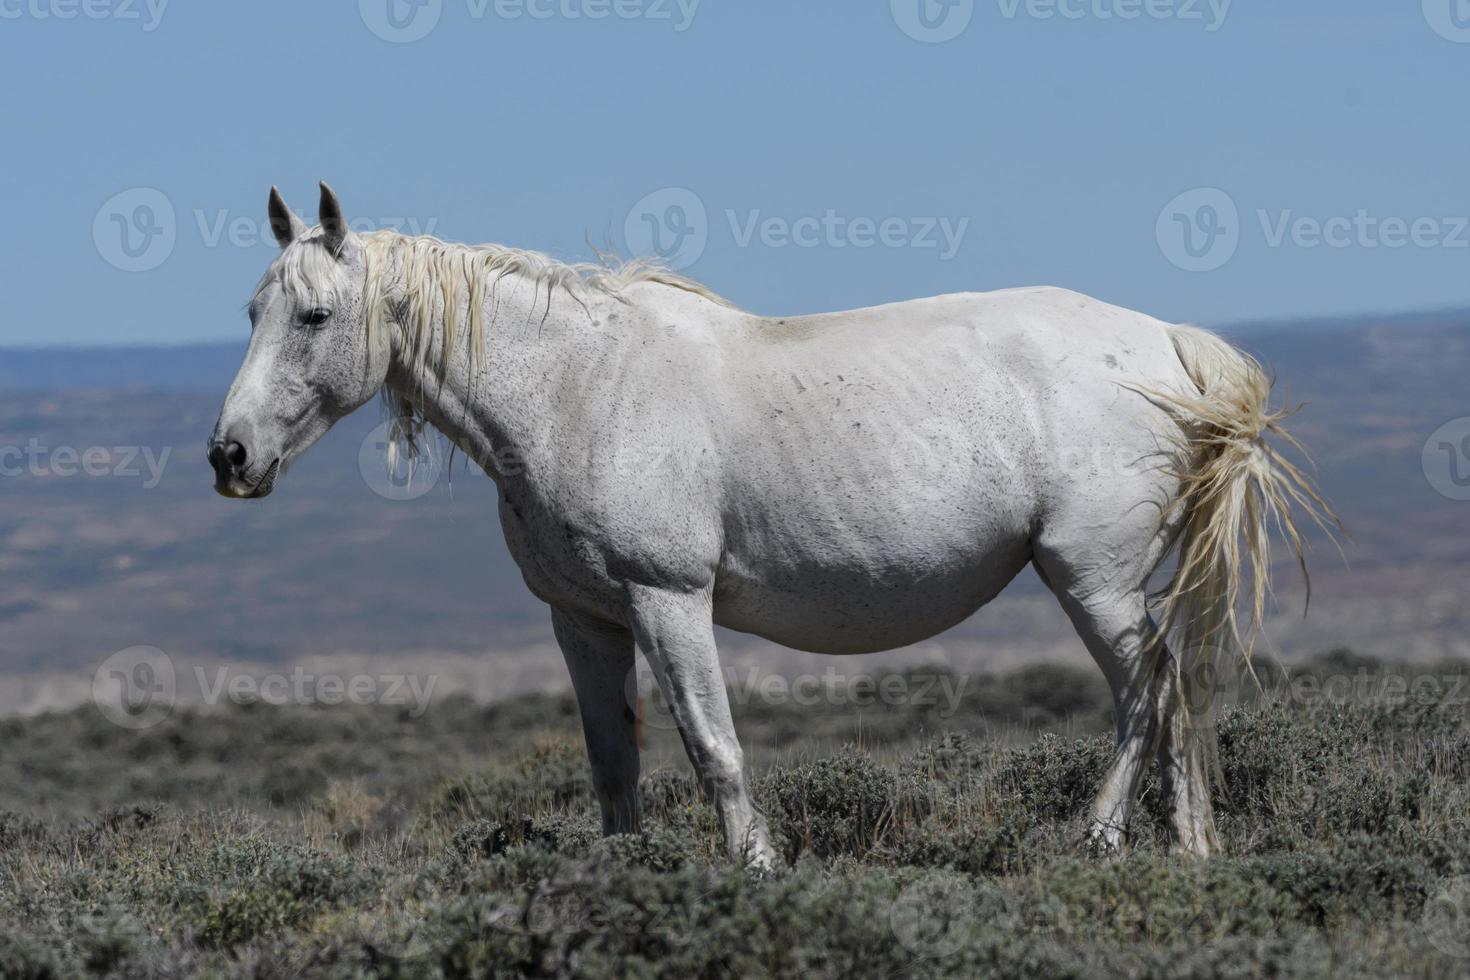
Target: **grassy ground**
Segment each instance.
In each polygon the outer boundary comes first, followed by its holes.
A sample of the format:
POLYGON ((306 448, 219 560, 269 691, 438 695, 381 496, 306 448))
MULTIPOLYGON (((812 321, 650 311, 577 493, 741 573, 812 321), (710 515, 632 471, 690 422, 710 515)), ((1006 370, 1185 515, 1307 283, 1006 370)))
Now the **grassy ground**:
POLYGON ((1116 861, 1087 853, 1078 821, 1110 756, 1108 700, 1091 672, 1051 667, 965 681, 957 706, 916 698, 858 708, 742 698, 736 713, 756 773, 755 792, 792 867, 776 877, 754 878, 722 859, 715 816, 699 798, 671 733, 651 721, 644 788, 646 834, 600 841, 573 704, 564 699, 531 699, 489 708, 451 700, 418 717, 385 708, 237 706, 179 713, 145 732, 122 731, 89 709, 0 724, 0 977, 391 977, 532 976, 667 977, 1132 976, 1136 977, 1463 976, 1470 972, 1470 665, 1398 670, 1340 653, 1285 672, 1268 670, 1268 691, 1223 712, 1219 825, 1230 856, 1201 863, 1165 857, 1154 783, 1146 784, 1132 856, 1116 861))

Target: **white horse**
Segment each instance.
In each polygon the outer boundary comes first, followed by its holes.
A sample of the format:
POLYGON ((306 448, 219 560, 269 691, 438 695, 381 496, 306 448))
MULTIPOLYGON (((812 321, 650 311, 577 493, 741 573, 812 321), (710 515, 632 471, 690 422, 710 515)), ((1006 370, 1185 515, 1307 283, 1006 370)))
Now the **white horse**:
POLYGON ((1282 527, 1300 555, 1293 504, 1320 518, 1326 509, 1302 475, 1267 447, 1269 382, 1255 361, 1213 336, 1051 287, 946 296, 842 313, 775 319, 740 311, 692 281, 639 263, 617 270, 563 265, 531 252, 348 229, 337 197, 322 184, 319 227, 309 230, 272 189, 269 216, 281 249, 250 302, 253 336, 208 448, 220 494, 246 499, 267 496, 283 468, 349 412, 384 392, 407 452, 418 451, 423 425, 433 425, 497 481, 505 537, 531 591, 548 603, 578 700, 605 833, 638 829, 639 754, 627 692, 639 648, 656 676, 733 855, 762 866, 774 860, 765 822, 749 798, 713 633, 715 623, 804 650, 843 655, 896 648, 941 633, 987 603, 1030 562, 1055 594, 1113 689, 1118 748, 1091 810, 1092 835, 1105 846, 1121 849, 1143 769, 1158 753, 1175 849, 1204 856, 1217 847, 1209 791, 1210 727, 1191 723, 1190 667, 1227 640, 1248 657, 1267 590, 1268 527, 1282 527), (1145 584, 1177 545, 1177 567, 1153 619, 1145 584), (1249 570, 1251 615, 1238 621, 1234 609, 1249 570))

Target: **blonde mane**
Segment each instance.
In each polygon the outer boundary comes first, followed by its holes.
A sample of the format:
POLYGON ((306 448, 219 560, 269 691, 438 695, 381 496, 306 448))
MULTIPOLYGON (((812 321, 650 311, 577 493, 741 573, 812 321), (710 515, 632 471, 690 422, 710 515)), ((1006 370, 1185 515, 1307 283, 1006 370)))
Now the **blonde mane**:
MULTIPOLYGON (((356 236, 364 251, 366 274, 363 300, 366 332, 370 349, 386 353, 396 326, 402 346, 400 355, 425 375, 445 372, 462 335, 467 337, 471 369, 483 363, 488 318, 493 320, 494 288, 505 276, 522 276, 544 290, 547 313, 558 290, 580 303, 588 290, 627 301, 622 293, 637 284, 650 283, 682 290, 733 310, 737 307, 702 284, 648 259, 619 260, 603 256, 600 263, 562 263, 542 253, 495 244, 474 245, 446 242, 431 236, 410 236, 386 229, 356 236)), ((319 226, 306 232, 284 251, 257 285, 256 295, 270 283, 279 283, 298 306, 308 307, 335 300, 346 286, 342 266, 328 249, 319 226)), ((395 440, 411 459, 420 454, 424 419, 415 405, 384 390, 384 396, 395 440)))
MULTIPOLYGON (((543 253, 491 243, 476 245, 447 242, 431 236, 409 236, 386 230, 358 235, 365 254, 366 278, 364 301, 369 339, 381 343, 391 322, 401 326, 407 346, 417 357, 425 357, 429 346, 440 346, 439 356, 447 361, 462 330, 461 310, 467 310, 471 354, 477 359, 483 352, 486 307, 495 285, 505 277, 519 274, 548 289, 548 302, 558 288, 576 299, 588 289, 619 298, 628 288, 645 282, 677 288, 731 309, 734 305, 701 283, 645 258, 623 261, 602 255, 599 263, 563 263, 543 253), (443 315, 443 337, 440 345, 431 343, 436 312, 443 315)), ((334 298, 343 285, 340 266, 326 248, 320 228, 313 228, 282 253, 257 286, 256 293, 272 282, 278 282, 299 306, 334 298)))

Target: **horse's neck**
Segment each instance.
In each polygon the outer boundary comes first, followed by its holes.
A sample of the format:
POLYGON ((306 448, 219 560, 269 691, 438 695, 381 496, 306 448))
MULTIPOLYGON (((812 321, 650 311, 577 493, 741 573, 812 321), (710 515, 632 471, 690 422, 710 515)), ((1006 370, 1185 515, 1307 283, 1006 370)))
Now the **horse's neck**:
POLYGON ((439 370, 438 339, 443 336, 442 313, 436 315, 428 364, 418 363, 395 348, 386 384, 394 394, 416 406, 427 420, 495 479, 519 451, 539 441, 562 394, 562 382, 588 329, 588 308, 560 287, 550 289, 526 276, 508 276, 495 286, 485 308, 484 355, 476 362, 471 358, 467 320, 461 319, 452 357, 444 371, 439 370))

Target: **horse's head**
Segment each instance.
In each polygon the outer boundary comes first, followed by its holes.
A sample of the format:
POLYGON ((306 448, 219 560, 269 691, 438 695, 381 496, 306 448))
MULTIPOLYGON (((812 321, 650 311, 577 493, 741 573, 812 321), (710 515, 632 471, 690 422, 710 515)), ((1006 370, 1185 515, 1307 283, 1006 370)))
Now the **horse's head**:
POLYGON ((260 282, 249 308, 252 334, 246 358, 229 392, 208 448, 208 459, 215 472, 217 492, 232 498, 258 498, 270 493, 283 465, 312 446, 334 423, 370 400, 382 388, 388 368, 386 353, 374 350, 365 327, 365 253, 363 243, 348 227, 334 192, 323 182, 319 211, 321 226, 310 230, 288 207, 273 187, 269 204, 270 224, 282 251, 260 282))

